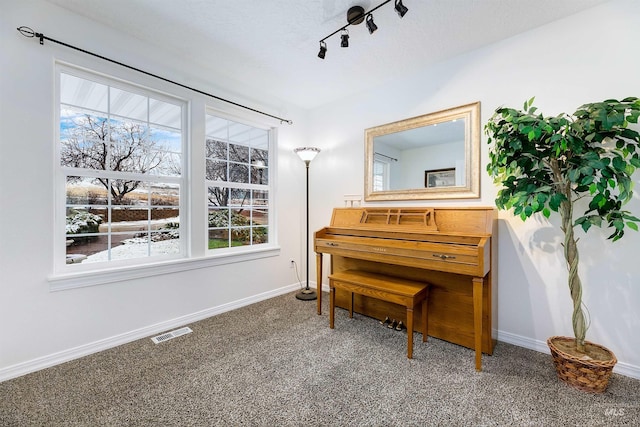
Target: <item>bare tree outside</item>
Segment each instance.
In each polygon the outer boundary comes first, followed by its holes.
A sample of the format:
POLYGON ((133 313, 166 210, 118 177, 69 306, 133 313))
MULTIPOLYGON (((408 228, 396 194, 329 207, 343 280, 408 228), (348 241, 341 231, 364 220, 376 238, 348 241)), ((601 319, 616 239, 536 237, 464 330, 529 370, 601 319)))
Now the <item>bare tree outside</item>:
MULTIPOLYGON (((88 114, 78 114, 72 111, 66 111, 62 119, 64 124, 61 130, 61 166, 97 170, 103 170, 146 174, 155 172, 175 174, 180 172, 180 166, 174 162, 170 154, 163 150, 162 144, 153 138, 145 125, 132 121, 113 120, 88 114)), ((127 194, 137 189, 141 182, 136 180, 126 179, 109 180, 102 178, 95 178, 110 192, 114 204, 120 204, 127 194)))
MULTIPOLYGON (((213 139, 206 139, 206 176, 208 180, 227 182, 248 183, 266 185, 268 181, 268 150, 257 149, 237 144, 230 144, 226 142, 213 139)), ((226 188, 216 187, 209 187, 208 200, 211 205, 218 206, 230 206, 230 201, 235 205, 244 206, 249 192, 229 192, 226 188), (241 200, 231 196, 241 194, 241 200)))

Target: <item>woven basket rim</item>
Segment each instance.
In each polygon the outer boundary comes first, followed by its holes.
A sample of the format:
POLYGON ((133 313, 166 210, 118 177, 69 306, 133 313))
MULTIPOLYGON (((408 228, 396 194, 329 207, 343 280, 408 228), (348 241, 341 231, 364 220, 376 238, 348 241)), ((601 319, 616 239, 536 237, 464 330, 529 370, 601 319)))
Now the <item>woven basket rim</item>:
POLYGON ((554 340, 563 341, 575 341, 575 338, 560 336, 552 336, 547 339, 547 343, 551 350, 562 355, 566 359, 586 365, 590 365, 596 367, 612 367, 617 364, 617 359, 614 353, 607 348, 599 344, 588 341, 585 341, 585 343, 599 348, 605 351, 611 355, 611 360, 606 361, 594 360, 585 360, 560 350, 553 342, 554 340))

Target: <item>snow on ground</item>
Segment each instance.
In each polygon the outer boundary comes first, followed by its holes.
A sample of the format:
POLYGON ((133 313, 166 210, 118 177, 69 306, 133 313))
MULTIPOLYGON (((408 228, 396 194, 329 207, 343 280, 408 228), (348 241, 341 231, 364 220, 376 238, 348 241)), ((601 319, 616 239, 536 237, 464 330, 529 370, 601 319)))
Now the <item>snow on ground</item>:
MULTIPOLYGON (((149 256, 149 245, 145 242, 143 243, 138 243, 122 244, 111 249, 111 260, 130 259, 141 258, 149 256)), ((151 243, 151 255, 175 254, 179 253, 180 247, 179 240, 175 239, 160 241, 151 243)), ((108 261, 108 251, 103 251, 89 256, 82 262, 84 263, 108 261)))

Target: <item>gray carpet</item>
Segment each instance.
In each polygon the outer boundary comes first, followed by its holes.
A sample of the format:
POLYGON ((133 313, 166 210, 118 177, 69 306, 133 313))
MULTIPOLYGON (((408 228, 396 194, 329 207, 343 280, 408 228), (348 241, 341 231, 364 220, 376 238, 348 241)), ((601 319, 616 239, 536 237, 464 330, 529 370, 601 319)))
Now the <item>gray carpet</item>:
POLYGON ((292 293, 191 324, 194 332, 157 345, 145 339, 5 382, 0 383, 0 425, 5 426, 334 426, 557 426, 562 425, 597 426, 640 425, 640 381, 614 374, 606 392, 600 395, 587 394, 569 387, 557 380, 550 356, 499 342, 493 356, 483 356, 483 373, 474 371, 474 354, 471 350, 432 338, 424 345, 419 334, 415 335, 414 360, 406 359, 406 334, 383 327, 376 320, 356 314, 350 320, 345 310, 336 310, 336 329, 329 330, 326 306, 321 317, 315 313, 316 302, 297 301, 292 293))

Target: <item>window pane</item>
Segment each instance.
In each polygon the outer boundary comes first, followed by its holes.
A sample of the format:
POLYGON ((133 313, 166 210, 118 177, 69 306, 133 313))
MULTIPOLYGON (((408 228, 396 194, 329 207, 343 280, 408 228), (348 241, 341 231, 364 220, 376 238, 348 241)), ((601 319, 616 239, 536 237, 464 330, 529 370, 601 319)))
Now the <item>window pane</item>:
POLYGON ((177 129, 181 129, 182 115, 182 111, 180 106, 151 98, 149 100, 149 121, 156 124, 177 129))
POLYGON ((121 117, 135 119, 143 121, 147 121, 148 117, 148 97, 140 95, 114 88, 111 88, 110 96, 111 108, 110 110, 111 114, 121 116, 121 117))
POLYGON ((109 189, 112 205, 147 205, 147 191, 145 186, 142 181, 121 179, 109 181, 109 189))
POLYGON ((63 166, 87 169, 104 170, 107 164, 109 148, 110 122, 106 118, 84 113, 70 109, 65 109, 61 111, 60 134, 60 164, 63 166))
POLYGON ((228 141, 231 143, 238 143, 242 145, 248 145, 247 141, 251 139, 251 131, 253 128, 247 125, 240 123, 229 121, 228 124, 228 141))
POLYGON ((255 226, 256 225, 268 225, 268 209, 264 208, 260 209, 254 209, 252 212, 252 220, 251 224, 255 226))
POLYGON ((86 263, 88 258, 92 255, 108 250, 108 243, 109 239, 108 235, 104 233, 99 234, 87 235, 80 236, 76 235, 67 235, 66 244, 66 264, 73 264, 86 263))
POLYGON ((179 206, 180 198, 180 189, 178 185, 174 184, 169 184, 155 183, 151 185, 151 196, 150 194, 151 205, 156 206, 172 206, 176 207, 179 206))
POLYGON ((95 178, 72 176, 68 176, 66 179, 66 205, 102 206, 108 204, 108 197, 105 186, 101 185, 100 181, 95 178))
POLYGON ((251 227, 236 227, 231 229, 231 233, 232 243, 233 246, 244 246, 251 245, 251 227))
POLYGON ((119 260, 141 258, 150 256, 150 245, 148 237, 146 233, 134 232, 118 232, 112 234, 112 246, 108 254, 104 253, 94 255, 95 259, 101 258, 108 255, 109 260, 119 260))
POLYGON ((219 209, 210 208, 208 216, 208 224, 209 228, 228 228, 230 224, 229 221, 230 213, 227 208, 219 209))
POLYGON ((229 121, 225 119, 210 115, 207 115, 206 120, 206 134, 207 138, 216 139, 223 141, 227 141, 228 137, 228 127, 229 121))
POLYGON ((259 167, 251 166, 251 183, 255 184, 266 185, 268 184, 268 169, 264 167, 259 167))
POLYGON ((229 202, 229 206, 246 206, 250 205, 251 201, 250 194, 251 196, 251 191, 242 189, 230 189, 231 197, 229 202))
POLYGON ((228 206, 229 194, 229 189, 220 187, 208 187, 208 203, 209 205, 225 207, 228 206))
POLYGON ((182 139, 180 131, 173 131, 155 127, 150 127, 150 140, 156 149, 177 153, 181 153, 182 149, 182 139))
POLYGON ((266 167, 268 166, 268 152, 267 150, 257 149, 252 149, 251 152, 251 160, 250 162, 252 165, 266 167))
POLYGON ((152 229, 177 228, 177 224, 179 223, 179 209, 175 208, 152 208, 150 211, 150 219, 157 222, 151 225, 152 229), (170 225, 171 224, 176 224, 176 226, 170 225))
POLYGON ((181 168, 182 157, 181 154, 162 151, 159 151, 154 153, 157 157, 159 164, 156 168, 150 169, 149 174, 159 176, 180 176, 182 171, 181 168))
POLYGON ((60 103, 102 112, 108 112, 108 87, 105 85, 67 74, 61 72, 60 79, 60 103))
POLYGON ((264 226, 259 226, 261 227, 253 227, 252 236, 252 244, 268 243, 268 227, 264 226))
POLYGON ((247 165, 236 164, 230 163, 229 166, 229 181, 237 183, 249 183, 249 166, 247 165))
POLYGON ((249 163, 249 147, 235 144, 229 144, 229 160, 233 162, 245 163, 249 163))
POLYGON ((207 139, 206 144, 206 150, 205 157, 213 159, 221 159, 226 161, 228 156, 228 144, 222 141, 218 140, 211 139, 207 139))
POLYGON ((148 229, 149 209, 145 207, 141 208, 131 207, 115 207, 110 210, 110 219, 111 231, 115 232, 118 231, 134 230, 139 231, 144 231, 148 229))
POLYGON ((227 181, 227 162, 206 159, 206 179, 214 181, 227 181))
POLYGON ((175 229, 173 230, 169 230, 158 232, 154 232, 151 234, 150 255, 152 256, 176 254, 180 252, 179 230, 175 229))

